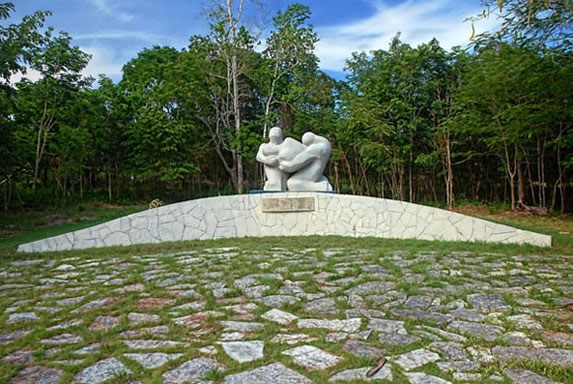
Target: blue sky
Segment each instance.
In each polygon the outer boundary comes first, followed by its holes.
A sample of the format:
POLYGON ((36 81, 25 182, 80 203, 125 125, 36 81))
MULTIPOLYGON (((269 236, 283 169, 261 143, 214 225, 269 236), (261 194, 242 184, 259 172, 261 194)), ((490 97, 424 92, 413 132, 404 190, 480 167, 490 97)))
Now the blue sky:
MULTIPOLYGON (((50 10, 54 13, 47 21, 47 26, 70 33, 76 45, 92 55, 92 59, 85 73, 95 77, 102 72, 117 81, 121 78, 121 67, 143 49, 155 45, 167 45, 180 49, 186 47, 191 35, 208 33, 208 25, 204 18, 205 10, 211 0, 13 0, 17 9, 10 22, 18 21, 23 15, 30 14, 37 10, 50 10)), ((387 49, 391 37, 401 31, 402 40, 414 46, 436 37, 444 48, 467 44, 471 35, 471 23, 464 20, 481 12, 481 0, 298 0, 312 10, 311 22, 320 38, 316 51, 322 70, 341 79, 345 59, 349 58, 353 51, 369 51, 375 49, 387 49)), ((251 24, 261 26, 265 35, 276 11, 285 9, 294 0, 258 0, 264 8, 251 18, 251 24)), ((478 32, 495 28, 496 20, 487 20, 475 25, 478 32)), ((251 0, 246 0, 246 8, 254 10, 251 0)))

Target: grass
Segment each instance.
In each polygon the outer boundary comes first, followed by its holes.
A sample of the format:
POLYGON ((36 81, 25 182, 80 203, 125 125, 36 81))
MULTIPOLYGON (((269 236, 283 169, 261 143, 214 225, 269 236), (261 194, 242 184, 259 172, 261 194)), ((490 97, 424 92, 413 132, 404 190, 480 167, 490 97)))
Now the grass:
MULTIPOLYGON (((18 244, 90 226, 143 209, 139 206, 119 208, 96 206, 56 213, 50 212, 0 216, 0 267, 10 273, 9 261, 43 258, 53 261, 54 265, 100 263, 97 267, 75 278, 80 291, 63 291, 55 285, 48 292, 62 295, 46 300, 31 292, 20 292, 18 299, 31 300, 18 311, 32 310, 37 303, 55 306, 58 300, 79 296, 85 296, 79 304, 69 304, 55 318, 43 312, 39 324, 44 328, 81 317, 84 322, 67 330, 34 332, 9 346, 10 351, 36 345, 38 339, 68 332, 81 335, 84 341, 78 346, 65 347, 58 359, 73 358, 72 350, 100 341, 102 348, 80 366, 64 368, 67 380, 91 363, 108 356, 120 357, 127 350, 118 335, 129 328, 126 317, 129 312, 141 312, 136 306, 142 292, 128 292, 120 294, 121 300, 104 309, 97 309, 82 315, 71 313, 72 309, 105 296, 113 297, 115 287, 92 283, 102 275, 125 278, 121 286, 140 283, 150 298, 172 298, 176 300, 175 306, 192 302, 194 298, 179 298, 171 294, 168 288, 146 281, 143 276, 156 268, 150 259, 139 256, 170 253, 161 258, 161 276, 156 282, 173 277, 177 284, 194 284, 205 302, 205 310, 220 310, 230 317, 233 311, 221 309, 221 300, 239 298, 244 293, 233 285, 235 280, 250 274, 280 272, 284 278, 298 282, 306 293, 321 293, 321 285, 313 277, 322 272, 333 274, 325 279, 327 283, 333 283, 338 290, 328 295, 336 299, 336 305, 342 319, 350 304, 344 299, 346 289, 369 280, 368 274, 362 270, 362 266, 378 266, 387 269, 388 280, 396 283, 396 289, 409 295, 423 294, 423 288, 445 288, 447 284, 459 286, 459 290, 442 300, 446 302, 473 292, 464 288, 464 282, 478 279, 473 273, 480 270, 485 275, 496 268, 487 263, 505 262, 505 268, 526 268, 535 270, 537 261, 526 260, 522 266, 512 264, 508 258, 518 255, 573 255, 573 218, 520 216, 482 211, 473 213, 490 220, 552 235, 554 239, 554 248, 495 244, 337 237, 331 236, 226 239, 203 241, 193 241, 82 250, 31 255, 15 253, 18 244), (98 315, 118 316, 122 321, 112 330, 97 332, 86 329, 98 315), (210 278, 212 282, 224 282, 230 290, 219 300, 202 283, 205 272, 218 272, 222 276, 210 278), (435 263, 444 263, 446 257, 460 260, 460 264, 450 268, 461 271, 462 275, 433 276, 435 263), (201 261, 183 265, 172 255, 182 253, 191 257, 202 255, 201 261), (121 263, 133 264, 127 273, 118 269, 121 263), (335 285, 340 279, 359 277, 340 285, 335 285), (400 267, 393 260, 398 255, 403 263, 400 267), (344 251, 332 254, 337 247, 344 251), (414 273, 417 280, 408 282, 414 273), (478 262, 472 261, 474 254, 478 262)), ((311 344, 346 358, 337 368, 308 374, 316 382, 325 382, 336 371, 368 365, 369 361, 351 356, 340 349, 340 345, 319 340, 311 344)), ((130 377, 160 383, 162 372, 199 355, 197 351, 202 345, 192 343, 190 349, 177 348, 164 351, 185 353, 183 357, 161 369, 130 377)), ((570 383, 571 370, 534 362, 516 363, 516 367, 527 368, 556 380, 570 383)), ((265 342, 265 358, 252 367, 279 361, 292 368, 301 370, 281 352, 292 347, 265 342)), ((221 352, 216 357, 230 369, 224 374, 212 371, 205 378, 219 383, 227 374, 246 370, 246 366, 238 364, 221 352)), ((37 274, 52 278, 75 270, 44 271, 42 266, 31 266, 26 268, 21 280, 27 281, 37 274)), ((178 340, 195 339, 192 330, 170 323, 168 338, 178 340)), ((278 294, 285 282, 268 276, 257 278, 259 284, 268 286, 266 294, 278 294)), ((425 339, 407 346, 388 346, 373 342, 395 354, 423 347, 430 341, 425 339)), ((540 287, 533 287, 528 296, 553 305, 554 294, 540 287)), ((218 319, 208 318, 204 325, 214 330, 203 340, 213 344, 222 331, 217 325, 218 319)), ((540 319, 545 329, 566 331, 561 319, 546 317, 540 319)), ((294 323, 287 327, 289 333, 305 333, 323 339, 327 331, 309 329, 299 330, 294 323)), ((253 335, 267 340, 280 331, 280 327, 270 324, 253 335)), ((33 348, 36 360, 50 364, 52 359, 47 355, 49 347, 33 348)), ((302 301, 281 308, 299 316, 313 317, 304 313, 302 301)), ((18 369, 0 362, 0 368, 6 369, 0 376, 0 382, 17 374, 18 369)), ((449 379, 432 363, 419 370, 449 379)), ((159 307, 147 311, 161 316, 161 324, 167 323, 170 317, 159 307)), ((431 323, 406 320, 407 328, 412 331, 417 325, 431 323)), ((12 304, 9 298, 3 296, 0 300, 0 308, 5 309, 12 304)), ((407 382, 399 370, 395 370, 395 382, 407 382)), ((488 280, 506 283, 510 276, 503 275, 488 280)), ((253 314, 257 317, 269 309, 261 304, 253 314)), ((483 341, 469 338, 468 345, 482 345, 483 341)), ((512 294, 503 294, 508 303, 515 305, 512 294)), ((539 262, 558 265, 558 258, 539 262)), ((0 323, 4 323, 9 315, 0 313, 0 323)), ((127 366, 137 373, 138 365, 132 363, 127 366)), ((118 377, 112 382, 124 382, 129 377, 118 377)), ((512 329, 514 325, 506 321, 506 329, 512 329)), ((180 316, 195 312, 185 309, 180 316)), ((503 345, 500 339, 489 344, 503 345)), ((498 373, 502 374, 502 367, 495 365, 498 373)), ((155 324, 145 324, 141 327, 151 327, 155 324)), ((563 279, 568 280, 570 275, 564 274, 563 279)))
POLYGON ((0 214, 0 253, 14 249, 17 245, 85 228, 146 209, 144 205, 120 206, 114 206, 102 204, 91 204, 87 205, 81 205, 61 210, 31 211, 27 212, 6 213, 0 214))
MULTIPOLYGON (((526 245, 521 246, 479 243, 472 243, 364 238, 359 239, 329 236, 325 237, 267 238, 259 239, 255 242, 250 239, 229 239, 212 241, 167 243, 152 245, 141 245, 118 249, 120 254, 135 254, 194 249, 204 246, 223 248, 238 247, 243 250, 250 251, 254 249, 268 251, 274 248, 292 249, 293 247, 301 249, 311 249, 310 254, 323 255, 315 249, 317 245, 327 244, 330 249, 343 248, 376 249, 380 255, 389 252, 403 252, 413 258, 426 252, 448 253, 453 252, 466 252, 486 254, 494 254, 486 256, 488 260, 495 260, 502 254, 558 254, 573 255, 573 217, 566 215, 531 216, 516 214, 512 212, 490 212, 487 208, 467 205, 457 210, 462 213, 536 232, 547 234, 553 236, 553 247, 544 249, 526 245)), ((101 205, 84 205, 58 211, 14 213, 0 215, 0 255, 14 257, 17 245, 81 229, 146 209, 143 205, 120 207, 101 205)), ((88 254, 94 256, 106 252, 102 250, 87 250, 88 254)), ((427 264, 423 262, 419 267, 420 273, 427 264)), ((393 268, 392 272, 399 277, 400 271, 393 268)))

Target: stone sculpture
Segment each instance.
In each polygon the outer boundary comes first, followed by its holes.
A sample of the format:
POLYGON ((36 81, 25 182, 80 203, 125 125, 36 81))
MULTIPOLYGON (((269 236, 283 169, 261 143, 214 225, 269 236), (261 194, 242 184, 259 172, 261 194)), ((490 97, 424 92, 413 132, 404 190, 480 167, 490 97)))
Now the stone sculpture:
POLYGON ((292 138, 284 139, 281 128, 273 127, 269 132, 269 142, 261 144, 256 159, 264 165, 265 174, 267 179, 264 186, 264 191, 332 191, 332 187, 328 180, 323 174, 330 157, 331 145, 327 139, 311 132, 306 132, 302 138, 302 143, 292 138))

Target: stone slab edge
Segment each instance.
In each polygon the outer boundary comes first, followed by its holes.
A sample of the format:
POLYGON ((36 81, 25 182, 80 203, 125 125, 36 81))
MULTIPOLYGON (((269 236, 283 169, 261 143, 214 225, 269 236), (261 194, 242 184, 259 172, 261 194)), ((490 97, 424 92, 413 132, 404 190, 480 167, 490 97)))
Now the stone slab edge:
POLYGON ((527 244, 543 247, 551 247, 551 237, 436 208, 400 201, 370 197, 310 192, 287 192, 281 193, 222 196, 192 200, 160 207, 136 213, 85 229, 20 245, 17 252, 43 252, 165 242, 187 240, 250 237, 328 235, 387 238, 527 244), (262 199, 284 199, 294 197, 312 197, 315 201, 315 211, 299 212, 266 213, 262 211, 262 199))

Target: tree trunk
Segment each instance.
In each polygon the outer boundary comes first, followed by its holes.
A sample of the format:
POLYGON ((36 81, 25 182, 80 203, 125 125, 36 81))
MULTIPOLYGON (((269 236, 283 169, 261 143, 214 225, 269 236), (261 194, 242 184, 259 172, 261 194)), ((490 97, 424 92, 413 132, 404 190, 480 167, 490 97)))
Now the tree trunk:
POLYGON ((525 184, 522 167, 519 163, 517 166, 518 187, 518 203, 520 204, 524 204, 525 198, 525 184))
POLYGON ((446 155, 445 159, 446 165, 446 198, 447 206, 448 210, 453 210, 454 206, 455 197, 453 187, 454 179, 452 159, 451 148, 451 142, 449 136, 449 132, 448 132, 445 139, 446 155))

